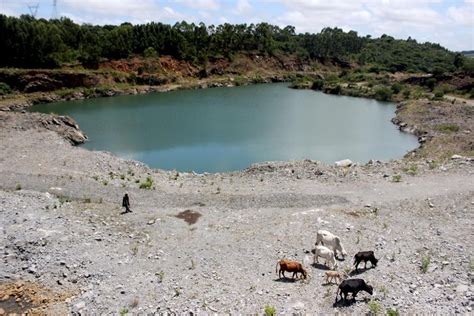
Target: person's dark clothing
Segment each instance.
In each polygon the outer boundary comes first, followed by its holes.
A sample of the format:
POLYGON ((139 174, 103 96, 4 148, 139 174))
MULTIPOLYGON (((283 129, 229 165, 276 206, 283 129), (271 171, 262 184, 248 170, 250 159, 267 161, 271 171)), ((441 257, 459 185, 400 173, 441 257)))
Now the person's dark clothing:
POLYGON ((125 213, 132 212, 130 209, 130 204, 128 194, 125 194, 122 201, 122 206, 125 207, 125 213))

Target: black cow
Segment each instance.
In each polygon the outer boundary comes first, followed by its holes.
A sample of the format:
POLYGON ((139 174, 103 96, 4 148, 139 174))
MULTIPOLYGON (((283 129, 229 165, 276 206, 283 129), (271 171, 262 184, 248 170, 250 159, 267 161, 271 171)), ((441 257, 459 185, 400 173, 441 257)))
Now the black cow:
POLYGON ((361 251, 363 252, 358 252, 354 257, 354 263, 356 271, 358 271, 358 266, 363 260, 365 264, 365 270, 367 267, 367 261, 370 261, 373 268, 374 267, 377 265, 378 259, 375 258, 374 253, 373 251, 361 251))
POLYGON ((339 294, 342 300, 343 297, 345 302, 347 299, 347 295, 348 293, 352 293, 352 297, 354 301, 359 291, 364 291, 370 294, 371 296, 373 293, 373 287, 367 284, 366 283, 363 279, 346 279, 340 283, 337 294, 336 295, 336 303, 338 302, 338 298, 339 294))

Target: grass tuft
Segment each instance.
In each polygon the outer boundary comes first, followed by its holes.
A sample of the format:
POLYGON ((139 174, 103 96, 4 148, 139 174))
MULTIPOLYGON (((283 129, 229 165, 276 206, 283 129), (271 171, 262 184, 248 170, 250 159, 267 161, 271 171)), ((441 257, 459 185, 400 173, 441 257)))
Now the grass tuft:
POLYGON ((382 310, 382 306, 381 305, 378 301, 372 300, 368 302, 368 306, 371 314, 374 315, 375 315, 379 314, 382 310))
POLYGON ((267 305, 264 308, 264 310, 265 316, 272 316, 276 315, 276 311, 275 307, 267 305))
POLYGON ((147 177, 145 181, 141 183, 140 182, 139 188, 142 189, 148 189, 148 190, 152 189, 154 181, 153 180, 151 177, 147 177))
POLYGON ((393 175, 392 178, 392 182, 398 183, 402 181, 401 180, 402 176, 398 174, 397 175, 393 175))
POLYGON ((428 255, 426 255, 422 257, 421 264, 421 271, 424 273, 426 273, 428 270, 431 260, 430 256, 428 255))

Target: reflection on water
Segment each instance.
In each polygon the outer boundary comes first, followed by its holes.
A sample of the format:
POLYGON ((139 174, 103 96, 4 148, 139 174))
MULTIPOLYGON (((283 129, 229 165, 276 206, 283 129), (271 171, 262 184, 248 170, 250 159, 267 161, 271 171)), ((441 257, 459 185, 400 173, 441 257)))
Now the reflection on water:
POLYGON ((320 92, 288 89, 285 84, 263 84, 243 87, 180 91, 134 96, 126 96, 75 101, 35 106, 32 110, 72 115, 91 140, 83 146, 91 149, 111 151, 119 156, 142 161, 153 167, 183 171, 212 172, 243 169, 253 163, 272 160, 292 160, 308 158, 332 163, 336 160, 347 158, 364 163, 370 159, 385 159, 398 158, 417 145, 416 137, 400 133, 390 121, 394 114, 395 106, 366 99, 326 95, 320 92))

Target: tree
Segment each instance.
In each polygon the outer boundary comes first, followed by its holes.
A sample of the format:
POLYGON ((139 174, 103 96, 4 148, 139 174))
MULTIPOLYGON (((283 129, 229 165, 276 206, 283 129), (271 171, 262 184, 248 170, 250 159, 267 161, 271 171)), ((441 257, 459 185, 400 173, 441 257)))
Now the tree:
POLYGON ((149 47, 145 49, 143 53, 143 56, 147 58, 154 58, 158 56, 158 54, 154 48, 153 47, 149 47))

